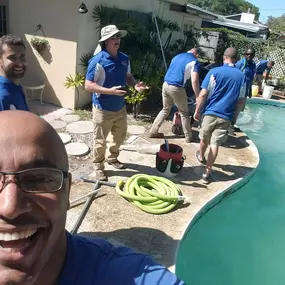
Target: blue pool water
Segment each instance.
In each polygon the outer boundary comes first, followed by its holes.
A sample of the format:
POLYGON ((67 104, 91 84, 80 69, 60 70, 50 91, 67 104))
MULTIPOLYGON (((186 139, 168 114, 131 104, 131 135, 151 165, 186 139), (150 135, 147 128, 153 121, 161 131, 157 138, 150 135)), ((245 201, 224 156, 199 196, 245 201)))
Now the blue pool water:
POLYGON ((178 252, 176 272, 189 285, 285 285, 285 141, 285 108, 281 108, 267 105, 249 104, 239 121, 240 128, 255 142, 260 154, 260 164, 254 177, 238 191, 230 195, 199 219, 187 233, 182 242, 178 252))

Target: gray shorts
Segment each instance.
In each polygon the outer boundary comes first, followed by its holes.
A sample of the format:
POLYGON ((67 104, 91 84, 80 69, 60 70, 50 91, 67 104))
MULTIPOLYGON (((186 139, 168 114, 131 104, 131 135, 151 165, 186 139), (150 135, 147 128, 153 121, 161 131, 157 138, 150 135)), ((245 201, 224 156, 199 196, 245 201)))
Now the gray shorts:
POLYGON ((200 132, 199 137, 214 146, 219 146, 223 144, 227 139, 228 135, 228 131, 231 122, 228 120, 211 115, 205 115, 202 120, 200 132))

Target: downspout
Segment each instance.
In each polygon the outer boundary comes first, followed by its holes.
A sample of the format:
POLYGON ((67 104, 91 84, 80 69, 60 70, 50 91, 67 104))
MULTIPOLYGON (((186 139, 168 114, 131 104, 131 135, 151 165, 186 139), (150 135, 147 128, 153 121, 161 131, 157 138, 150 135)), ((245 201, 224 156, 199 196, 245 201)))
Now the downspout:
POLYGON ((164 51, 162 43, 159 29, 156 16, 155 11, 155 1, 157 0, 151 0, 153 16, 157 32, 157 34, 159 41, 160 46, 163 60, 165 68, 165 71, 167 71, 167 67, 164 51))

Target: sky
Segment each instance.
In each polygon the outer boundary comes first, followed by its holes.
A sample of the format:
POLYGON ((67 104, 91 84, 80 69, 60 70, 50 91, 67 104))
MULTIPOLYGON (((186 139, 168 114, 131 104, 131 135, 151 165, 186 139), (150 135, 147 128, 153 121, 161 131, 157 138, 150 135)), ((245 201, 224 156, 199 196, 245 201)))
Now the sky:
POLYGON ((250 2, 256 6, 259 7, 260 11, 260 19, 258 19, 262 22, 266 22, 268 16, 278 17, 283 15, 284 13, 285 15, 285 1, 283 0, 249 0, 249 2, 250 2))

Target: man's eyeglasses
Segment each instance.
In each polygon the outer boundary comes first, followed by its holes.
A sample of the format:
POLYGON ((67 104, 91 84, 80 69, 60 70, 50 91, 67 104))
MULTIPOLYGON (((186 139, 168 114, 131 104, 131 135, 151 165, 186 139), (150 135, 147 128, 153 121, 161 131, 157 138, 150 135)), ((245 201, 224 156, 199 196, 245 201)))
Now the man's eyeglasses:
POLYGON ((253 56, 254 58, 255 54, 250 53, 247 53, 244 55, 249 56, 253 56))
POLYGON ((16 177, 16 182, 21 189, 25 192, 30 193, 50 193, 58 191, 62 188, 64 179, 68 177, 68 172, 64 171, 54 168, 32 168, 34 169, 29 169, 21 171, 13 172, 0 172, 0 191, 2 191, 11 180, 7 179, 7 175, 12 175, 16 177))

